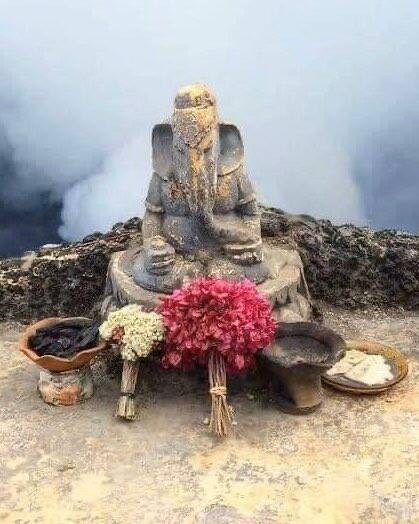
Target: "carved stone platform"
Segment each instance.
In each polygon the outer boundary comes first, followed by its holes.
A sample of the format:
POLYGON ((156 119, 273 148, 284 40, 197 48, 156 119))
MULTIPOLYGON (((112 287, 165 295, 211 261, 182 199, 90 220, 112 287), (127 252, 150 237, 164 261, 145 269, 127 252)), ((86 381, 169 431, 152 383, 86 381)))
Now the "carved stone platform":
MULTIPOLYGON (((264 264, 269 270, 268 278, 262 283, 257 286, 260 292, 264 294, 272 304, 276 318, 281 321, 286 322, 306 321, 311 318, 310 299, 304 276, 301 258, 296 251, 263 246, 264 264)), ((109 312, 130 303, 139 303, 147 309, 155 308, 165 295, 148 290, 134 282, 132 275, 134 261, 142 247, 113 254, 109 265, 105 293, 101 314, 105 319, 109 312)), ((226 273, 224 264, 229 264, 221 259, 206 261, 194 256, 184 260, 184 264, 188 265, 187 278, 179 282, 179 286, 191 279, 203 276, 211 276, 223 278, 239 278, 233 273, 226 273)), ((244 275, 252 281, 252 273, 244 275)))

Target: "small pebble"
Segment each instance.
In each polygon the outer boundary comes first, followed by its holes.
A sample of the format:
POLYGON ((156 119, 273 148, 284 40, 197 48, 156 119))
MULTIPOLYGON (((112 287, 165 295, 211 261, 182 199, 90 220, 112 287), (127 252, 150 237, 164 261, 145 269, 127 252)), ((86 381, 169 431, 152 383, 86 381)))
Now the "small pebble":
POLYGON ((58 472, 64 472, 73 469, 75 469, 76 465, 72 462, 70 461, 68 462, 58 464, 56 468, 58 472))
POLYGON ((203 420, 203 424, 205 425, 209 425, 210 421, 209 417, 207 417, 203 420))

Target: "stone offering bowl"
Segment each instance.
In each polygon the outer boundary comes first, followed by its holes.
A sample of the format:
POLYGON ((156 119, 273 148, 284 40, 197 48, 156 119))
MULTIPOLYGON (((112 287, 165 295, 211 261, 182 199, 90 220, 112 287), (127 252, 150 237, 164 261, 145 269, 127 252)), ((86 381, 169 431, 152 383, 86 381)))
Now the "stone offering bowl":
POLYGON ((270 384, 275 391, 280 409, 289 413, 296 414, 310 413, 319 407, 322 400, 321 375, 344 356, 346 349, 344 340, 334 332, 315 323, 305 322, 284 323, 278 327, 274 341, 260 353, 259 358, 263 368, 269 378, 270 384))
POLYGON ((56 373, 66 372, 79 369, 88 364, 95 355, 107 347, 107 341, 100 341, 95 347, 81 351, 71 358, 64 358, 51 355, 47 355, 39 356, 35 351, 30 348, 29 340, 35 334, 38 329, 51 327, 59 323, 64 323, 68 321, 72 323, 80 322, 80 326, 86 325, 91 321, 83 317, 75 317, 66 319, 55 317, 49 317, 29 326, 25 331, 19 342, 19 349, 30 359, 39 366, 49 371, 56 373))

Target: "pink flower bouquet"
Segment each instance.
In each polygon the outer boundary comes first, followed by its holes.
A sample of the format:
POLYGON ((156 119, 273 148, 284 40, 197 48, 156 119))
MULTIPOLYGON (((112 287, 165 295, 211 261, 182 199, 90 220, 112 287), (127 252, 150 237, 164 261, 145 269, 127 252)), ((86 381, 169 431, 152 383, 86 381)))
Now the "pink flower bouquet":
POLYGON ((236 281, 208 278, 202 278, 188 284, 163 300, 161 311, 166 329, 165 351, 162 362, 164 366, 189 370, 195 365, 208 366, 212 401, 212 410, 210 427, 219 435, 226 435, 232 420, 231 408, 226 403, 226 373, 235 374, 251 367, 254 363, 256 353, 270 343, 274 336, 276 324, 271 314, 271 305, 258 291, 255 285, 248 280, 236 281))

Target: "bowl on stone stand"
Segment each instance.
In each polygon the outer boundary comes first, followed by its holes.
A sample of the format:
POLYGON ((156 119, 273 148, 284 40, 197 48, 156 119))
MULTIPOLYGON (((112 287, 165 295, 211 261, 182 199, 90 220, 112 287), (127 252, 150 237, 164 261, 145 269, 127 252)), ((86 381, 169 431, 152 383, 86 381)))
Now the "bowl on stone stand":
POLYGON ((345 355, 346 348, 344 340, 332 330, 311 322, 281 323, 277 330, 274 341, 259 354, 260 363, 269 381, 270 386, 275 395, 279 408, 287 413, 296 414, 304 414, 313 412, 319 407, 322 401, 321 375, 345 355))
POLYGON ((90 319, 83 317, 73 317, 69 318, 49 317, 27 327, 19 342, 19 349, 31 360, 41 368, 38 386, 38 390, 43 400, 47 403, 59 406, 67 406, 76 404, 89 398, 93 395, 94 389, 93 379, 90 364, 92 358, 107 347, 107 341, 97 341, 93 347, 77 352, 74 356, 67 358, 46 354, 41 356, 37 354, 31 346, 31 339, 39 330, 68 325, 84 327, 91 323, 90 319))

